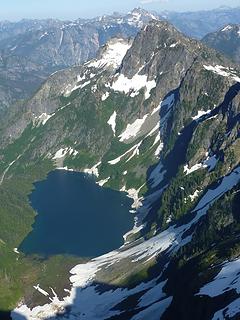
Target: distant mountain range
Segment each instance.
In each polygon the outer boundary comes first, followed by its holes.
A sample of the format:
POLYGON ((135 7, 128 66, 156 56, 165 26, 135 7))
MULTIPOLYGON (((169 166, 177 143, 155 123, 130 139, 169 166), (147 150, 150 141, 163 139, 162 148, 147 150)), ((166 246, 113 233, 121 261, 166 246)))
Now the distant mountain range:
POLYGON ((201 38, 210 32, 215 31, 225 25, 231 23, 240 23, 240 8, 233 9, 229 8, 223 8, 211 11, 189 12, 184 13, 164 12, 159 14, 155 13, 151 13, 141 9, 135 9, 131 12, 127 14, 116 14, 89 19, 79 19, 75 21, 63 21, 51 19, 43 20, 24 20, 17 22, 12 22, 4 21, 0 23, 0 111, 15 103, 21 99, 29 98, 46 79, 53 72, 69 67, 79 65, 88 60, 95 57, 99 48, 107 42, 112 37, 120 36, 123 38, 134 37, 141 28, 152 19, 166 19, 172 23, 182 32, 189 36, 197 38, 201 38))
POLYGON ((218 30, 229 24, 240 24, 240 7, 235 8, 225 7, 225 6, 217 9, 192 12, 168 12, 168 11, 160 13, 160 16, 166 19, 176 26, 180 31, 189 36, 199 39, 203 38, 207 34, 218 30))

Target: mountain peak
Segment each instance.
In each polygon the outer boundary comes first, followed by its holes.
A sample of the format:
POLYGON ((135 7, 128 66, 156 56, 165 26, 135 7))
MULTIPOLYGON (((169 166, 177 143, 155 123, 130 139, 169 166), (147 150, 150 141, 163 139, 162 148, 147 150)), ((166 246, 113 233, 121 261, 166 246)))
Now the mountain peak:
POLYGON ((166 20, 152 19, 154 20, 149 21, 149 22, 146 27, 147 28, 158 28, 160 32, 164 30, 171 33, 175 33, 182 34, 174 27, 175 26, 166 20))
POLYGON ((141 8, 135 8, 130 12, 128 13, 128 17, 134 21, 136 22, 138 21, 142 23, 143 26, 143 23, 147 23, 152 20, 158 20, 159 18, 159 16, 141 8))
POLYGON ((184 51, 184 48, 188 48, 188 52, 193 52, 196 45, 200 46, 197 42, 186 37, 177 30, 173 25, 166 21, 152 20, 140 31, 134 40, 132 46, 124 58, 121 72, 126 76, 130 78, 139 71, 140 67, 143 73, 146 69, 142 67, 144 66, 149 70, 153 68, 155 69, 150 72, 152 74, 156 73, 156 62, 158 59, 158 62, 162 60, 162 61, 166 67, 164 56, 165 57, 175 56, 174 60, 180 52, 184 51), (159 59, 160 55, 162 59, 159 59))

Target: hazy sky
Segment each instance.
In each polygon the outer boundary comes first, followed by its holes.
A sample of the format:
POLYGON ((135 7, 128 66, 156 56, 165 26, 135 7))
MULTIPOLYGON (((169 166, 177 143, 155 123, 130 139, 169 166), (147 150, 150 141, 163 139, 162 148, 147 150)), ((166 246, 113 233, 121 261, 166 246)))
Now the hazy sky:
POLYGON ((236 7, 240 5, 240 0, 160 0, 2 0, 1 3, 0 20, 8 19, 9 20, 18 20, 24 18, 45 18, 50 17, 64 19, 75 19, 81 17, 93 17, 99 15, 108 14, 114 11, 126 12, 136 7, 140 7, 151 10, 161 11, 164 10, 187 11, 210 9, 222 6, 229 6, 236 7))

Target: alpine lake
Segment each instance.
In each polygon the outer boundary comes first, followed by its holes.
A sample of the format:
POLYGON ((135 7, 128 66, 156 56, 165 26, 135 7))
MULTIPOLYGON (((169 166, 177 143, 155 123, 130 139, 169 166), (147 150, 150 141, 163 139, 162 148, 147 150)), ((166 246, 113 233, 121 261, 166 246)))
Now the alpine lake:
POLYGON ((123 235, 130 230, 131 230, 134 224, 134 217, 130 212, 133 200, 127 197, 126 193, 99 186, 93 177, 84 173, 74 172, 63 170, 56 170, 49 173, 46 180, 35 183, 35 187, 29 198, 31 204, 33 208, 37 213, 32 230, 20 245, 19 250, 28 255, 35 254, 45 257, 61 254, 72 255, 83 257, 95 257, 104 254, 120 247, 124 243, 123 235))

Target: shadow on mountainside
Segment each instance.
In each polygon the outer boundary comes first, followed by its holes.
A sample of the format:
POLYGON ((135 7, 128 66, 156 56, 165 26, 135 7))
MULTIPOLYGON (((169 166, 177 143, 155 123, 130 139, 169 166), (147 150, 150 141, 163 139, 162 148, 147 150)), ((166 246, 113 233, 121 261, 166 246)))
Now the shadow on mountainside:
MULTIPOLYGON (((226 94, 223 102, 209 113, 207 115, 203 115, 198 121, 192 121, 182 130, 177 138, 171 151, 166 155, 165 159, 160 159, 158 163, 150 167, 147 173, 147 182, 148 190, 146 195, 155 191, 151 186, 151 180, 150 178, 153 171, 154 170, 159 167, 160 172, 166 172, 162 180, 155 189, 160 189, 166 187, 174 177, 176 177, 180 165, 186 165, 186 155, 190 142, 195 130, 200 123, 208 118, 216 116, 221 110, 224 115, 227 111, 228 107, 231 102, 236 96, 240 91, 240 83, 237 83, 230 87, 230 88, 226 94)), ((156 218, 156 213, 161 206, 161 195, 155 202, 147 216, 147 220, 149 229, 156 218)), ((168 94, 164 99, 166 99, 169 95, 174 94, 175 98, 175 106, 179 100, 179 93, 178 88, 168 94)), ((166 112, 164 108, 161 108, 160 113, 160 138, 162 138, 161 129, 161 120, 164 116, 166 112)), ((232 123, 228 123, 229 129, 233 126, 235 122, 239 120, 239 116, 237 119, 233 119, 232 123)), ((166 136, 169 137, 171 134, 171 128, 167 128, 167 132, 166 136)), ((144 231, 146 232, 146 228, 144 231)))

